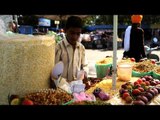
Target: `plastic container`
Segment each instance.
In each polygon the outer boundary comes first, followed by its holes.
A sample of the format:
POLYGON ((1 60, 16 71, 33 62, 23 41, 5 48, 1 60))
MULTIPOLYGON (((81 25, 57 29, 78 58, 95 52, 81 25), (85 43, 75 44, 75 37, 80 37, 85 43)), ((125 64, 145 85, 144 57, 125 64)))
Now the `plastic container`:
POLYGON ((113 65, 111 64, 95 64, 97 76, 97 78, 104 78, 106 76, 107 70, 113 65))
POLYGON ((130 81, 132 76, 132 64, 122 63, 123 64, 119 64, 117 68, 117 70, 118 80, 125 81, 130 81))
POLYGON ((96 78, 97 77, 96 74, 96 70, 95 63, 96 62, 92 61, 88 63, 88 75, 86 76, 96 78))

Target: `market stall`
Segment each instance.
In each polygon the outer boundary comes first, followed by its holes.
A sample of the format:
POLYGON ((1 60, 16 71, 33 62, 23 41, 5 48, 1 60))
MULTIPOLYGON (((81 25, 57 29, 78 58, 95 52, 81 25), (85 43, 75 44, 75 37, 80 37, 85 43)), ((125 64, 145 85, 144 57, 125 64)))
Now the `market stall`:
POLYGON ((160 67, 152 60, 148 60, 137 63, 136 64, 134 59, 130 58, 119 61, 117 61, 117 56, 116 52, 117 48, 117 16, 114 16, 114 28, 113 57, 107 57, 100 61, 96 62, 96 66, 97 78, 85 78, 83 73, 84 72, 80 70, 76 80, 72 82, 68 83, 66 79, 61 76, 63 69, 63 63, 59 63, 60 66, 54 65, 54 52, 55 42, 51 36, 28 36, 24 35, 12 36, 1 36, 0 44, 1 52, 1 67, 0 65, 1 77, 0 93, 1 97, 0 100, 0 104, 21 105, 73 105, 77 104, 82 105, 94 104, 99 105, 101 104, 106 105, 159 105, 160 81, 160 67), (49 83, 50 79, 55 85, 55 88, 51 87, 49 83))
MULTIPOLYGON (((117 74, 116 79, 116 85, 114 90, 113 87, 113 81, 112 77, 104 76, 106 77, 98 78, 86 78, 81 81, 81 79, 79 79, 71 83, 67 83, 65 79, 60 76, 61 77, 57 76, 64 70, 58 68, 63 68, 63 64, 62 63, 56 64, 54 68, 52 74, 56 77, 52 78, 55 80, 56 84, 57 87, 55 89, 51 88, 43 89, 38 89, 34 92, 29 92, 20 97, 15 96, 15 99, 11 98, 10 103, 12 105, 22 104, 23 105, 160 105, 160 94, 159 96, 160 90, 160 80, 159 82, 160 72, 159 74, 160 69, 159 65, 155 64, 152 60, 146 60, 138 63, 134 62, 134 59, 128 58, 117 62, 118 66, 123 64, 124 65, 131 64, 133 65, 131 73, 131 77, 129 74, 125 74, 129 70, 125 68, 124 67, 122 74, 117 74), (22 102, 25 100, 30 100, 33 102, 22 102), (125 75, 123 75, 123 72, 124 72, 125 75)), ((97 64, 110 64, 111 60, 113 60, 114 59, 109 57, 101 61, 98 61, 97 64)), ((81 78, 81 76, 78 77, 81 78)))

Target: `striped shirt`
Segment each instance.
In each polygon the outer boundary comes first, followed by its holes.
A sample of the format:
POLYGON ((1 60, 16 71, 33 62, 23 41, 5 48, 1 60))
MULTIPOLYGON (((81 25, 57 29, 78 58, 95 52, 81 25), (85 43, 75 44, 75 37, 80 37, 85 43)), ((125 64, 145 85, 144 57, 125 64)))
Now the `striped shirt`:
POLYGON ((81 68, 82 64, 84 66, 86 65, 85 60, 85 47, 79 42, 77 42, 75 50, 74 51, 72 45, 68 43, 68 42, 65 37, 63 40, 59 42, 56 46, 55 53, 55 63, 59 63, 57 62, 62 61, 64 64, 64 70, 62 76, 62 77, 67 79, 68 82, 70 82, 74 80, 76 80, 77 74, 77 73, 81 68))

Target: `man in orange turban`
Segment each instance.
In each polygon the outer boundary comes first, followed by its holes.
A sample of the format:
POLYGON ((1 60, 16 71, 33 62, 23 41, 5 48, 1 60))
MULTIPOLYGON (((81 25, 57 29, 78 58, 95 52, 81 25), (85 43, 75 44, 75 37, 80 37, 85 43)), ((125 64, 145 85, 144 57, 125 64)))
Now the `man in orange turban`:
POLYGON ((144 30, 140 27, 142 19, 143 19, 143 16, 141 15, 133 15, 131 16, 132 26, 130 26, 126 29, 125 33, 124 44, 124 50, 125 50, 123 54, 123 57, 135 58, 136 62, 139 62, 141 58, 142 59, 146 57, 144 46, 144 30))

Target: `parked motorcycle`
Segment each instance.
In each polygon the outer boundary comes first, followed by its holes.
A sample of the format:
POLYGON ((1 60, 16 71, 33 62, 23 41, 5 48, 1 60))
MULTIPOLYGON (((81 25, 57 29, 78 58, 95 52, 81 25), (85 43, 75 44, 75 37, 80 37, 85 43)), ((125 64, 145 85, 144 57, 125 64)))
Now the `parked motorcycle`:
POLYGON ((152 41, 151 40, 150 48, 152 48, 159 47, 160 45, 159 41, 158 41, 157 37, 154 37, 152 41))
POLYGON ((147 59, 155 59, 157 63, 158 61, 159 63, 159 59, 160 59, 158 55, 152 53, 152 51, 156 50, 160 48, 160 46, 153 47, 149 47, 146 45, 145 47, 144 45, 146 55, 147 57, 147 59))

